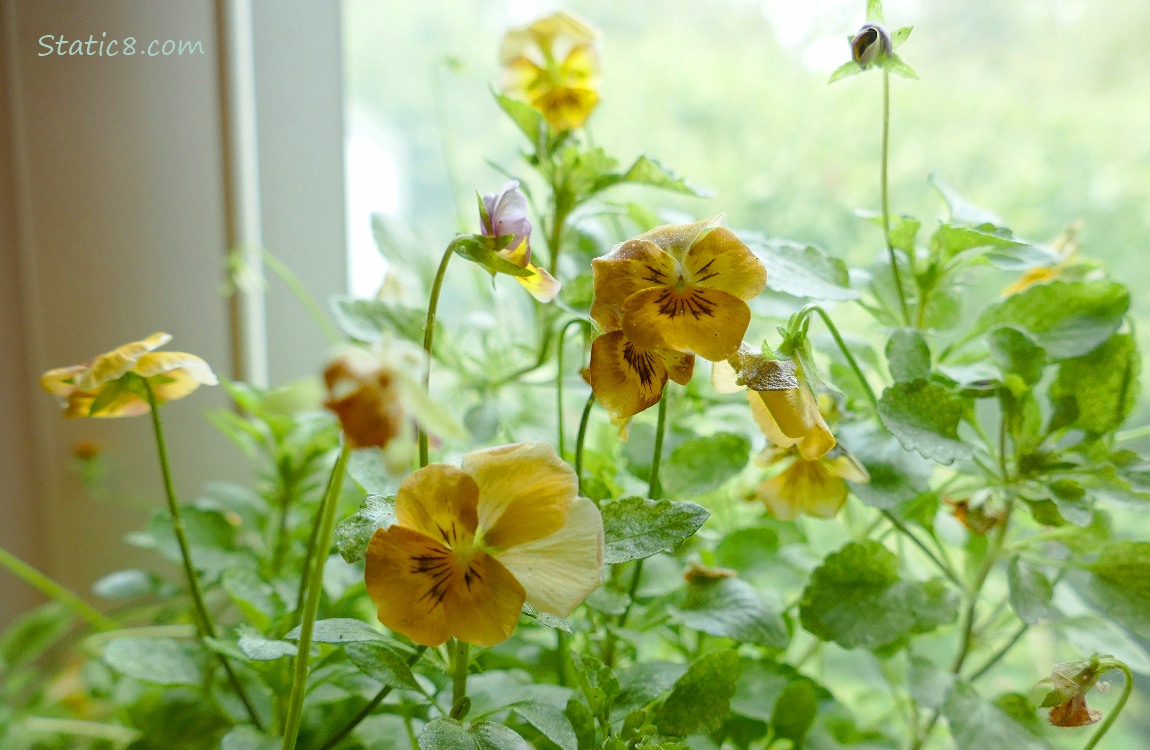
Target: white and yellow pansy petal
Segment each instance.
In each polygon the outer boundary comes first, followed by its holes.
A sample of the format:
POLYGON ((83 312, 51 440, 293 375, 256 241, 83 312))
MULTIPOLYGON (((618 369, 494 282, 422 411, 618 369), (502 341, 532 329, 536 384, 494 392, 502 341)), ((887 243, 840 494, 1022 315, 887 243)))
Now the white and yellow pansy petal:
POLYGON ((742 390, 746 390, 747 386, 739 382, 739 373, 726 359, 713 362, 711 370, 711 383, 713 388, 717 393, 724 394, 736 393, 742 390))
POLYGON ((140 358, 147 353, 162 346, 172 339, 168 333, 157 332, 143 340, 129 343, 96 357, 86 370, 75 377, 74 383, 81 390, 92 391, 104 383, 118 379, 133 369, 140 358))
POLYGON ((478 522, 479 489, 474 478, 456 467, 444 464, 432 464, 414 472, 404 479, 398 489, 396 499, 396 520, 399 525, 413 529, 449 547, 468 546, 474 537, 478 522))
POLYGON ((590 499, 578 497, 569 506, 567 523, 561 529, 546 537, 507 549, 498 558, 525 588, 527 603, 539 610, 564 618, 602 583, 603 525, 599 510, 590 499))
POLYGON ((812 460, 822 457, 836 445, 836 441, 818 408, 816 400, 807 387, 802 386, 792 389, 756 392, 763 401, 781 432, 788 437, 798 439, 799 450, 805 459, 812 460))
POLYGON ((700 241, 710 232, 719 226, 725 217, 722 213, 713 217, 688 224, 680 224, 660 226, 638 236, 635 240, 645 240, 653 243, 668 253, 678 262, 682 262, 693 245, 700 241))
POLYGON ((691 246, 683 262, 686 280, 690 284, 707 288, 719 289, 743 300, 750 300, 765 289, 767 272, 764 266, 745 244, 731 231, 723 227, 716 227, 691 246))
POLYGON ((528 276, 517 276, 513 277, 540 303, 548 303, 554 300, 561 288, 561 283, 553 277, 546 270, 529 263, 526 268, 533 273, 528 276))
POLYGON ((593 88, 598 84, 600 76, 600 69, 598 53, 592 45, 582 44, 572 48, 565 58, 560 68, 560 75, 566 85, 584 88, 593 88))
MULTIPOLYGON (((783 432, 771 411, 767 406, 762 394, 767 392, 748 391, 747 395, 753 419, 771 444, 780 448, 789 448, 797 444, 803 438, 789 436, 783 432)), ((784 398, 794 389, 781 392, 768 392, 779 394, 784 398)))
POLYGON ((525 598, 524 587, 500 561, 482 552, 478 552, 463 564, 461 576, 455 580, 456 585, 449 589, 444 599, 444 612, 453 635, 466 642, 481 646, 493 646, 509 638, 515 629, 525 598))
POLYGON ((217 385, 218 380, 208 363, 198 356, 180 352, 153 352, 142 356, 133 370, 142 377, 149 378, 159 375, 164 376, 163 380, 152 385, 158 400, 162 402, 176 400, 189 394, 203 385, 217 385))
POLYGON ((442 544, 416 531, 393 524, 387 529, 379 529, 369 542, 365 559, 365 581, 368 594, 377 607, 377 617, 382 624, 422 645, 434 647, 443 643, 453 634, 442 603, 448 591, 461 578, 457 557, 442 544))
POLYGON ((870 481, 869 474, 863 465, 850 453, 840 448, 838 455, 829 454, 822 459, 827 468, 835 475, 847 481, 858 483, 866 483, 870 481))
POLYGON ((663 359, 653 350, 637 349, 620 330, 599 335, 592 343, 589 371, 591 387, 599 403, 607 410, 614 420, 624 420, 658 403, 668 378, 668 373, 663 359))
POLYGON ((51 394, 60 398, 66 398, 78 389, 74 382, 78 375, 88 369, 85 365, 76 365, 49 370, 42 375, 39 382, 42 389, 51 394))
POLYGON ((711 361, 725 360, 737 352, 750 321, 750 310, 745 302, 723 291, 689 286, 680 291, 672 287, 662 286, 637 292, 628 297, 621 309, 621 326, 626 336, 638 347, 645 349, 669 349, 695 354, 711 361))
POLYGON ((576 494, 577 482, 574 472, 568 464, 560 459, 549 445, 538 443, 519 443, 473 452, 465 455, 461 463, 462 470, 473 478, 479 490, 478 521, 481 532, 481 544, 486 548, 500 550, 545 536, 562 527, 566 520, 568 503, 576 494))

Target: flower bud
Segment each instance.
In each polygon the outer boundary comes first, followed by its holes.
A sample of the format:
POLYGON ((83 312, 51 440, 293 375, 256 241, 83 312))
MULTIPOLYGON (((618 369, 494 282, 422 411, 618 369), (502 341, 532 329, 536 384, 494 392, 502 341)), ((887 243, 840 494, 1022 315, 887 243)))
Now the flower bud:
POLYGON ((869 23, 861 27, 851 41, 852 59, 860 67, 864 69, 875 63, 881 64, 885 59, 891 56, 893 49, 891 38, 885 28, 878 24, 869 23))

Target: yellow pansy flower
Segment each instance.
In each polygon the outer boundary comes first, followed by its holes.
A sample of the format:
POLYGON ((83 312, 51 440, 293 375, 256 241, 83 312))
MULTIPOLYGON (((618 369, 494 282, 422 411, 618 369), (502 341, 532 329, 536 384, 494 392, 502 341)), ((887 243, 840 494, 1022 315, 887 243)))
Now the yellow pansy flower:
MULTIPOLYGON (((787 436, 776 420, 772 411, 757 392, 747 392, 753 418, 773 445, 766 452, 764 458, 769 465, 784 465, 783 471, 756 486, 755 497, 763 503, 771 514, 783 520, 793 520, 799 513, 824 518, 833 518, 848 498, 848 481, 863 482, 870 480, 866 470, 847 452, 835 444, 831 435, 831 448, 810 459, 802 451, 804 439, 787 436)), ((825 426, 821 413, 818 420, 825 426)))
POLYGON ((610 254, 593 260, 594 300, 590 314, 608 330, 621 329, 629 341, 639 350, 669 350, 698 355, 715 362, 735 355, 750 322, 750 309, 745 302, 760 293, 766 284, 766 269, 745 244, 730 230, 720 227, 721 216, 691 224, 662 226, 616 246, 610 254))
POLYGON ((595 44, 597 33, 589 27, 567 14, 558 12, 526 27, 508 32, 504 38, 500 58, 504 71, 504 90, 509 96, 526 102, 541 113, 555 131, 565 131, 582 126, 599 100, 600 66, 595 44))
POLYGON ((159 403, 180 399, 196 390, 201 385, 214 385, 219 382, 208 364, 201 358, 188 353, 154 351, 171 340, 169 333, 157 332, 141 341, 132 342, 100 355, 88 364, 53 369, 43 374, 40 380, 41 388, 59 398, 67 418, 93 417, 108 418, 133 416, 149 413, 150 407, 145 393, 126 382, 127 376, 134 375, 148 380, 159 403))
POLYGON ((659 402, 668 379, 685 386, 692 376, 695 358, 691 355, 667 349, 643 349, 636 347, 620 329, 601 334, 593 341, 589 369, 589 377, 593 392, 600 403, 616 421, 623 421, 659 402))
POLYGON ((395 525, 377 531, 367 547, 365 579, 368 593, 377 606, 380 623, 420 644, 436 647, 452 637, 487 647, 508 639, 514 630, 524 601, 540 611, 564 617, 600 585, 603 554, 603 526, 599 511, 589 499, 578 497, 575 473, 546 444, 520 443, 473 452, 464 456, 460 468, 436 463, 410 474, 397 489, 395 525))
POLYGON ((1000 296, 1007 297, 1022 292, 1030 287, 1054 281, 1065 276, 1067 271, 1076 264, 1075 257, 1079 249, 1077 236, 1081 228, 1081 223, 1076 223, 1051 242, 1049 249, 1053 250, 1056 261, 1048 265, 1035 266, 1025 270, 1017 280, 1003 288, 1000 296))

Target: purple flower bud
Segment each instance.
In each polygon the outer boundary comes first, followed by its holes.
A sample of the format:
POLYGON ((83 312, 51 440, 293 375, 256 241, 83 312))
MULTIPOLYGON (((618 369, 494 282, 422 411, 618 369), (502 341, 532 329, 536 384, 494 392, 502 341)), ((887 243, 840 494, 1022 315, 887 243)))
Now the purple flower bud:
POLYGON ((514 251, 519 249, 520 245, 529 242, 532 226, 527 217, 527 202, 525 196, 519 189, 517 181, 513 180, 503 185, 498 195, 489 194, 482 197, 483 209, 481 215, 482 231, 485 236, 496 237, 511 235, 513 240, 506 246, 514 251))

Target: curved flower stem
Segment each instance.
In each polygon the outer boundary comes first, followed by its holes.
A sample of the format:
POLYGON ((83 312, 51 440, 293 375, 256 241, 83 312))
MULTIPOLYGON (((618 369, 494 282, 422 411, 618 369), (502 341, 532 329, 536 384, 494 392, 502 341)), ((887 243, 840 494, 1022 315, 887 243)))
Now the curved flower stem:
MULTIPOLYGON (((449 245, 442 258, 432 285, 425 325, 423 345, 424 357, 422 380, 425 391, 429 391, 432 354, 436 313, 441 290, 447 267, 454 252, 454 245, 449 245)), ((420 468, 428 466, 429 460, 428 435, 420 424, 417 429, 420 468)))
POLYGON ((581 492, 582 484, 582 477, 584 446, 591 409, 596 400, 593 392, 589 394, 582 413, 579 429, 577 435, 575 454, 575 470, 577 477, 577 481, 581 492))
MULTIPOLYGON (((911 326, 911 318, 906 299, 897 259, 891 240, 889 200, 888 179, 890 112, 889 73, 884 67, 882 72, 883 88, 883 106, 881 160, 881 202, 884 237, 902 315, 906 325, 911 326)), ((909 258, 913 268, 913 255, 909 258)))
MULTIPOLYGON (((366 718, 374 712, 393 689, 393 685, 385 684, 377 693, 357 714, 350 719, 335 733, 322 744, 316 750, 330 750, 337 745, 349 734, 366 718)), ((408 658, 407 663, 410 668, 421 658, 427 647, 422 645, 417 647, 412 656, 408 658)))
POLYGON ((323 571, 326 563, 326 552, 330 549, 334 519, 350 449, 345 442, 334 466, 327 490, 322 502, 322 513, 314 569, 310 573, 298 645, 298 653, 294 668, 293 682, 284 729, 283 750, 294 750, 297 740, 308 673, 313 629, 322 592, 323 571))
MULTIPOLYGON (((150 413, 164 487, 173 530, 180 550, 182 565, 193 602, 197 627, 201 636, 215 638, 216 633, 212 619, 205 603, 193 562, 190 548, 174 487, 159 409, 159 402, 151 383, 145 378, 141 378, 150 408, 150 413)), ((238 677, 225 656, 216 652, 216 657, 223 668, 234 690, 241 701, 255 726, 262 730, 262 724, 238 677)))
POLYGON ((96 630, 107 630, 116 629, 117 623, 87 603, 74 593, 0 546, 0 566, 8 570, 46 596, 62 604, 88 623, 96 630))
MULTIPOLYGON (((311 531, 309 535, 295 607, 293 611, 293 615, 300 612, 304 605, 305 596, 310 587, 310 577, 314 567, 314 562, 321 525, 320 520, 325 509, 322 501, 312 518, 311 525, 311 531)), ((329 475, 324 491, 323 497, 326 498, 332 487, 336 474, 333 466, 333 470, 329 475)))
POLYGON ((564 373, 563 360, 563 352, 564 342, 569 328, 574 325, 586 325, 586 321, 577 318, 569 321, 561 327, 557 342, 557 363, 556 386, 557 416, 557 452, 561 458, 564 454, 564 433, 563 382, 564 373))
POLYGON ((799 312, 799 321, 813 313, 817 313, 829 331, 854 374, 867 395, 869 401, 876 411, 878 410, 878 399, 862 371, 856 359, 850 351, 829 314, 820 306, 816 304, 808 304, 799 312))
POLYGON ((882 508, 881 513, 894 527, 925 554, 946 577, 959 588, 964 588, 963 583, 951 567, 942 560, 914 534, 910 530, 910 529, 888 510, 882 508))
POLYGON ((296 274, 276 256, 265 248, 261 247, 260 252, 264 265, 275 273, 296 298, 307 312, 330 343, 337 343, 343 338, 340 332, 330 321, 314 298, 296 274))
POLYGON ((452 678, 452 701, 451 718, 462 721, 471 706, 467 697, 467 682, 470 652, 470 644, 459 639, 455 639, 453 651, 452 678))
POLYGON ((1124 707, 1132 691, 1133 685, 1133 677, 1128 667, 1123 662, 1116 662, 1115 667, 1123 673, 1125 680, 1122 692, 1118 700, 1098 729, 1083 748, 1083 750, 1093 750, 1106 734, 1124 707))

